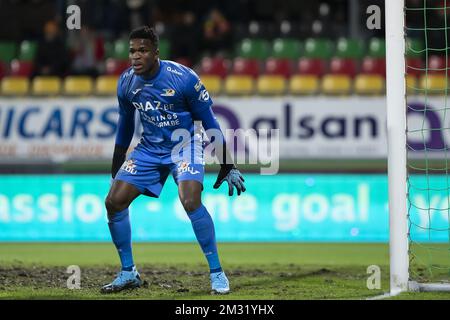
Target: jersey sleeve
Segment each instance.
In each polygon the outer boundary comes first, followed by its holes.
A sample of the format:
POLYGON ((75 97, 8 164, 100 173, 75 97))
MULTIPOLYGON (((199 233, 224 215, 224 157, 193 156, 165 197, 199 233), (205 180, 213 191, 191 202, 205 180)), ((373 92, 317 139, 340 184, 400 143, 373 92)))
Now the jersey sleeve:
POLYGON ((118 82, 117 90, 117 94, 119 106, 119 117, 116 137, 115 144, 119 145, 123 147, 128 148, 131 142, 134 133, 135 123, 135 109, 126 97, 126 90, 124 82, 124 76, 122 75, 118 82))
POLYGON ((213 102, 208 91, 207 90, 196 73, 194 71, 190 70, 186 84, 184 90, 185 97, 190 108, 191 114, 198 114, 203 111, 206 110, 212 106, 213 102))

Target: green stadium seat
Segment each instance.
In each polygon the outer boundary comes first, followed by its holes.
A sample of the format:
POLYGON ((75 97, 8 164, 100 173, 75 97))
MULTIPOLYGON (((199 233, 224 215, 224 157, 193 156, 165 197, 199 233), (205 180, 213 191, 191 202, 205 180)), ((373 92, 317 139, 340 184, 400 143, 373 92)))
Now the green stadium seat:
POLYGON ((342 58, 361 59, 364 54, 364 49, 363 44, 361 41, 354 39, 341 38, 337 40, 336 49, 336 56, 340 58, 342 58))
POLYGON ((298 59, 302 52, 302 45, 300 41, 293 39, 278 38, 273 41, 272 46, 272 57, 282 59, 298 59))
POLYGON ((104 54, 105 59, 109 58, 113 58, 114 56, 114 44, 111 42, 107 41, 106 40, 104 44, 104 48, 105 56, 104 54))
POLYGON ((405 47, 406 52, 406 56, 409 58, 421 58, 424 54, 425 50, 423 42, 419 39, 407 38, 406 41, 406 49, 405 47))
POLYGON ((170 42, 166 39, 160 39, 159 44, 159 55, 160 59, 167 60, 165 59, 170 59, 170 42))
POLYGON ((369 42, 368 56, 376 58, 385 58, 385 40, 383 39, 376 38, 372 38, 369 42))
POLYGON ((0 42, 0 61, 2 61, 8 63, 9 63, 15 58, 16 54, 16 44, 12 42, 0 42))
POLYGON ((37 50, 37 42, 25 40, 20 44, 19 53, 19 55, 18 59, 22 61, 33 61, 35 57, 37 50))
POLYGON ((245 38, 239 43, 235 54, 239 57, 250 59, 258 59, 262 60, 268 58, 270 54, 269 46, 266 40, 260 39, 255 39, 245 38))
POLYGON ((332 45, 331 41, 327 39, 322 39, 308 38, 305 43, 304 56, 308 58, 310 58, 329 59, 332 55, 333 54, 332 45))
POLYGON ((122 60, 127 59, 128 59, 129 55, 129 41, 125 39, 119 39, 115 41, 114 46, 114 58, 122 60))

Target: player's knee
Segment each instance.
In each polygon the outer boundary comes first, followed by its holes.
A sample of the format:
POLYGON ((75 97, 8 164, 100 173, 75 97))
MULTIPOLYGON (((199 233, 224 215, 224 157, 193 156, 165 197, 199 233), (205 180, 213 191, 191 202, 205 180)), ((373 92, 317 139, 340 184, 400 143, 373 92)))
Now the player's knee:
POLYGON ((105 200, 105 206, 109 217, 110 216, 111 216, 118 212, 122 211, 127 208, 127 204, 120 201, 112 197, 108 196, 105 200))
POLYGON ((184 208, 186 212, 192 212, 199 208, 201 204, 199 200, 192 198, 187 198, 181 200, 183 207, 184 208))

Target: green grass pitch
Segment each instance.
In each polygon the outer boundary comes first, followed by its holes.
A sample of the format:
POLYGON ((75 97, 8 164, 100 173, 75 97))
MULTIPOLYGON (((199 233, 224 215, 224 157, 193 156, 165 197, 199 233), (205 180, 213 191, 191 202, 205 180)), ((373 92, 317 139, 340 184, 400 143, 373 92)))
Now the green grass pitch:
MULTIPOLYGON (((389 253, 387 244, 307 243, 220 243, 219 248, 222 264, 229 278, 232 292, 224 296, 210 296, 210 286, 206 261, 196 243, 135 243, 133 247, 136 264, 146 285, 139 289, 108 295, 99 294, 100 287, 113 279, 119 268, 119 262, 114 246, 108 243, 0 243, 0 299, 7 299, 364 299, 388 292, 389 286, 389 270, 388 265, 389 253), (367 267, 376 264, 381 270, 381 288, 369 290, 367 286, 367 267), (81 289, 67 289, 67 280, 71 275, 66 272, 69 265, 79 265, 81 272, 81 289)), ((450 293, 403 293, 395 299, 450 299, 450 293)), ((435 272, 432 276, 433 280, 449 279, 448 270, 440 274, 435 272)), ((444 265, 449 260, 446 256, 432 262, 444 265)), ((426 268, 417 266, 416 273, 426 272, 426 268)))

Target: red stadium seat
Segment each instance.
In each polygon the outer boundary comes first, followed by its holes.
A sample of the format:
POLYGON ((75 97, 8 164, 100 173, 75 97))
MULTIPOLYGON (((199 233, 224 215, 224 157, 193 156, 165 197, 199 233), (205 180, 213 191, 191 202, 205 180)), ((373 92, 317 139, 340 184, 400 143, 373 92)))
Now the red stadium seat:
POLYGON ((439 74, 444 74, 446 71, 446 61, 445 57, 436 55, 430 55, 428 59, 428 73, 439 74))
POLYGON ((10 72, 11 76, 16 76, 29 77, 32 75, 33 69, 33 62, 29 61, 23 61, 15 59, 13 60, 12 60, 10 65, 11 69, 10 72))
POLYGON ((423 72, 424 66, 421 58, 406 58, 406 72, 408 75, 412 75, 416 77, 420 76, 423 72))
POLYGON ((112 58, 108 58, 106 61, 106 74, 109 75, 119 75, 127 69, 130 65, 128 60, 121 60, 112 58))
POLYGON ((361 73, 372 74, 376 74, 385 77, 386 73, 385 59, 383 58, 365 57, 363 60, 361 67, 361 73))
POLYGON ((356 75, 357 71, 356 61, 352 59, 335 57, 331 59, 330 66, 330 73, 333 74, 340 74, 349 76, 353 78, 356 75))
POLYGON ((268 58, 265 62, 265 74, 270 75, 279 75, 288 78, 290 77, 292 70, 291 63, 292 62, 288 59, 268 58))
POLYGON ((249 59, 238 57, 236 58, 235 58, 233 62, 232 73, 235 75, 247 75, 251 76, 255 78, 259 75, 260 72, 259 61, 255 59, 249 59))
POLYGON ((314 75, 320 77, 325 73, 325 61, 321 59, 311 58, 300 58, 298 61, 298 72, 301 74, 314 75))
POLYGON ((201 61, 200 69, 200 73, 204 75, 216 75, 222 77, 220 78, 224 78, 227 76, 230 62, 229 61, 219 57, 213 57, 215 58, 208 57, 204 57, 201 61))
POLYGON ((1 79, 5 76, 7 72, 6 71, 6 67, 0 60, 0 79, 1 79))

